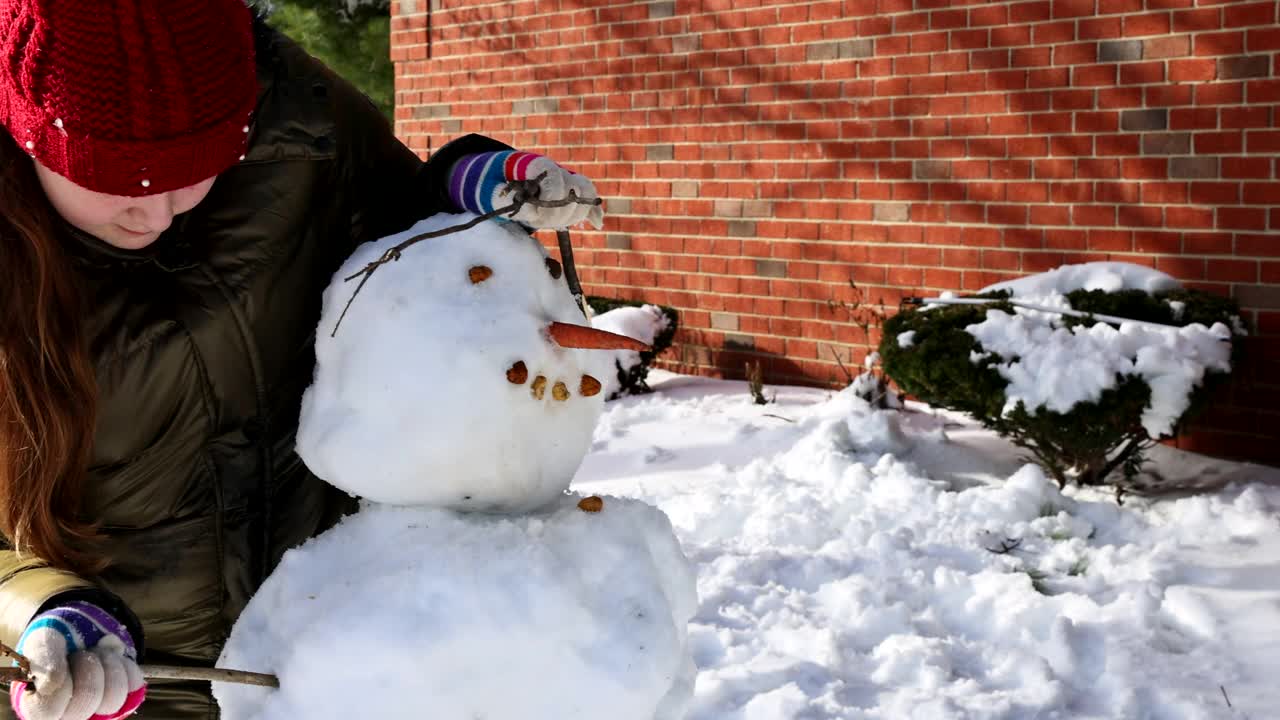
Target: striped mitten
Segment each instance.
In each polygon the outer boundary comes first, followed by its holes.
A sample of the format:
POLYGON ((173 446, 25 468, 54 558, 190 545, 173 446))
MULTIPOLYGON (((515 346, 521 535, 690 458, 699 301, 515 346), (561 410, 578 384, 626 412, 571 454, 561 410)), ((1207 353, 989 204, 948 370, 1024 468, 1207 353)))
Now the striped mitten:
MULTIPOLYGON (((460 208, 481 215, 510 204, 512 199, 505 187, 509 181, 537 178, 545 173, 540 183, 540 199, 544 201, 565 199, 570 189, 580 198, 593 199, 599 197, 594 184, 584 176, 566 170, 547 157, 519 151, 499 151, 464 156, 454 164, 450 174, 449 192, 451 200, 460 208)), ((525 204, 512 219, 532 229, 565 229, 586 220, 598 229, 602 227, 603 211, 600 206, 573 203, 562 207, 543 208, 525 204)))
POLYGON ((20 638, 16 650, 30 661, 34 687, 25 682, 14 682, 10 689, 12 707, 20 720, 114 720, 133 714, 145 699, 146 687, 137 660, 135 645, 127 629, 114 617, 94 604, 73 601, 43 613, 33 619, 20 638))

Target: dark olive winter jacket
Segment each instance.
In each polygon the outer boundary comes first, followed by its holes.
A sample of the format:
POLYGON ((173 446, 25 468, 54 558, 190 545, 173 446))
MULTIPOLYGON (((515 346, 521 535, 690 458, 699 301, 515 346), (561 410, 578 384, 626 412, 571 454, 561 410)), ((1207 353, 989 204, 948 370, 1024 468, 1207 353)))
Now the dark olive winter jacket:
MULTIPOLYGON (((313 341, 324 288, 356 244, 404 229, 414 221, 449 207, 444 187, 447 168, 462 154, 506 148, 489 139, 471 135, 443 147, 425 164, 395 139, 386 121, 364 97, 290 42, 259 23, 257 53, 261 91, 245 160, 218 177, 208 197, 144 251, 127 253, 68 229, 67 242, 87 298, 87 331, 101 395, 94 448, 84 499, 86 515, 101 522, 111 566, 99 577, 84 578, 47 567, 37 559, 0 549, 0 641, 12 644, 38 608, 79 595, 104 603, 141 632, 148 663, 212 665, 237 617, 284 552, 328 526, 346 505, 346 498, 308 473, 293 449, 301 396, 313 378, 313 341)), ((152 682, 140 717, 172 719, 218 717, 206 684, 152 682)))

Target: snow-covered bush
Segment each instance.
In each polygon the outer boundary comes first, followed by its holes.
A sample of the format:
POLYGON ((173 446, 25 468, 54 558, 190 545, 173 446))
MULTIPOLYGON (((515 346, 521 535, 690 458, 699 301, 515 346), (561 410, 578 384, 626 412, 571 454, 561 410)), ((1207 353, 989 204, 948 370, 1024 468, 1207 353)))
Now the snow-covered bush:
POLYGON ((931 405, 963 411, 1030 452, 1060 483, 1101 484, 1118 468, 1128 480, 1137 474, 1152 440, 1175 435, 1205 403, 1215 387, 1229 373, 1238 347, 1232 340, 1246 331, 1235 302, 1226 298, 1180 287, 1170 276, 1137 266, 1113 262, 1072 266, 987 288, 976 296, 948 304, 906 310, 887 321, 879 350, 886 373, 906 392, 931 405))
POLYGON ((674 308, 636 302, 588 296, 587 301, 594 314, 591 320, 592 326, 634 338, 650 344, 653 348, 651 352, 618 351, 614 364, 616 376, 605 380, 606 398, 610 400, 629 394, 641 394, 652 392, 645 381, 652 361, 672 344, 678 323, 678 313, 674 308))

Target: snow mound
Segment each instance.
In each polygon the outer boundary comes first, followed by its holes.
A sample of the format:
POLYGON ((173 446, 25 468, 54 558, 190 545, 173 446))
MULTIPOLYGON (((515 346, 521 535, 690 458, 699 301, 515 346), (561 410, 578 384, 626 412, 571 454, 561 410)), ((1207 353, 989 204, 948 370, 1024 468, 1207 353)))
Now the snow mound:
MULTIPOLYGON (((644 305, 637 307, 619 307, 591 318, 591 324, 594 328, 633 338, 652 345, 660 334, 668 328, 670 320, 657 305, 644 305)), ((610 358, 604 360, 614 371, 605 373, 607 377, 600 378, 604 385, 604 393, 606 397, 614 397, 621 389, 621 381, 618 375, 618 367, 624 373, 628 373, 641 362, 640 352, 628 350, 609 351, 610 358)))
POLYGON ((402 505, 428 504, 464 510, 518 512, 547 504, 563 492, 589 446, 592 430, 603 407, 604 394, 580 395, 584 374, 603 380, 614 373, 604 352, 560 348, 545 336, 549 322, 586 323, 563 280, 552 276, 543 246, 513 225, 488 221, 466 231, 429 239, 407 248, 397 261, 380 266, 356 296, 340 326, 337 322, 358 283, 343 281, 412 235, 465 223, 474 215, 434 215, 402 233, 361 246, 342 267, 326 292, 316 345, 316 379, 304 396, 298 435, 298 454, 317 476, 346 491, 373 501, 402 505), (508 373, 521 362, 526 376, 517 384, 508 373), (536 396, 530 393, 540 377, 545 391, 536 396))
POLYGON ((1161 446, 1155 469, 1168 476, 1234 467, 1258 483, 1166 502, 1134 498, 1118 506, 1110 490, 1058 486, 1042 470, 1021 461, 1022 450, 958 415, 914 405, 895 422, 845 392, 780 387, 778 403, 756 407, 738 382, 653 372, 655 394, 609 403, 574 489, 621 494, 652 501, 668 513, 687 552, 697 562, 700 605, 689 632, 700 673, 688 720, 760 718, 818 720, 1164 720, 1274 718, 1280 695, 1273 677, 1280 665, 1280 485, 1280 470, 1216 462, 1161 446), (667 451, 669 461, 653 466, 640 460, 656 443, 667 451), (1225 708, 1224 688, 1236 710, 1225 708))
POLYGON ((1145 266, 1121 262, 1091 262, 1064 266, 1045 272, 991 285, 978 292, 983 293, 998 291, 1008 291, 1014 297, 1045 296, 1055 294, 1065 294, 1079 289, 1112 292, 1131 289, 1141 290, 1151 294, 1179 289, 1181 284, 1169 275, 1145 266))
POLYGON ((682 717, 692 693, 695 670, 687 640, 687 625, 697 606, 694 575, 664 513, 639 501, 607 498, 601 513, 586 513, 575 507, 579 497, 565 497, 545 512, 520 516, 464 514, 442 509, 367 506, 334 529, 288 553, 240 618, 219 661, 220 666, 278 674, 280 690, 215 683, 214 690, 225 720, 471 718, 673 720, 682 717))

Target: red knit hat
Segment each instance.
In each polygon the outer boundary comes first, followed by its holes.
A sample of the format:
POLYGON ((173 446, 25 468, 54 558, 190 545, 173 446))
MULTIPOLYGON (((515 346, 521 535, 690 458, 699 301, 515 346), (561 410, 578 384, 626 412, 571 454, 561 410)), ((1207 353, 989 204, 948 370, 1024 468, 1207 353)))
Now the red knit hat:
POLYGON ((187 187, 220 173, 242 158, 247 142, 249 121, 257 96, 251 12, 243 0, 0 0, 0 119, 18 144, 44 165, 82 187, 111 195, 140 196, 187 187))

